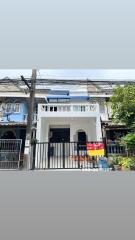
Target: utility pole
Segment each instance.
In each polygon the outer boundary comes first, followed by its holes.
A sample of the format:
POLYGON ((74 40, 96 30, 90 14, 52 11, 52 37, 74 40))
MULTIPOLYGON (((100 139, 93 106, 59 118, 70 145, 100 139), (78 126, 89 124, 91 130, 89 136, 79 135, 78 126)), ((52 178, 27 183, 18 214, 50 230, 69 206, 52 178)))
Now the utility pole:
POLYGON ((33 156, 32 146, 31 141, 33 137, 33 122, 34 118, 35 96, 35 89, 36 83, 37 73, 36 69, 33 69, 32 72, 31 81, 31 85, 28 84, 26 80, 22 75, 21 77, 23 81, 24 81, 27 86, 28 87, 30 96, 29 95, 28 112, 27 126, 26 133, 25 150, 25 154, 27 157, 27 168, 30 169, 32 168, 33 156))

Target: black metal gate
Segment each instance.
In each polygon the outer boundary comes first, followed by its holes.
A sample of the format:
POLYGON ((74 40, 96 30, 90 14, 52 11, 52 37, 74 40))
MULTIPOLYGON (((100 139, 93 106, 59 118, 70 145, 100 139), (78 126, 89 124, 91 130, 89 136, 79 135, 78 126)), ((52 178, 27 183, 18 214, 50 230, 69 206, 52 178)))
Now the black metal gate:
POLYGON ((0 139, 0 169, 19 169, 20 163, 20 156, 21 152, 22 140, 20 139, 0 139))
POLYGON ((92 168, 97 166, 97 163, 96 158, 89 157, 87 154, 86 145, 81 143, 75 142, 69 142, 67 143, 63 142, 57 143, 43 142, 39 142, 34 145, 33 146, 33 154, 34 158, 33 165, 33 169, 80 169, 84 167, 87 168, 92 168))

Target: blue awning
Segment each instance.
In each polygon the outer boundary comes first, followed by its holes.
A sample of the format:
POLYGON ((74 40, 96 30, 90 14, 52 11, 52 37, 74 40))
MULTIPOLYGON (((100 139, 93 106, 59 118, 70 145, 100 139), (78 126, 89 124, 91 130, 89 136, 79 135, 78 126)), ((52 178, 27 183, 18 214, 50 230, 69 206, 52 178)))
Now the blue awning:
POLYGON ((70 97, 66 95, 49 95, 48 94, 47 99, 70 99, 70 97))
POLYGON ((88 100, 91 98, 88 96, 68 96, 62 95, 64 96, 60 95, 48 95, 47 97, 47 101, 48 100, 54 99, 52 100, 57 99, 61 99, 62 101, 62 99, 77 100, 88 100))
POLYGON ((91 98, 88 96, 71 96, 70 99, 81 100, 89 100, 91 98))

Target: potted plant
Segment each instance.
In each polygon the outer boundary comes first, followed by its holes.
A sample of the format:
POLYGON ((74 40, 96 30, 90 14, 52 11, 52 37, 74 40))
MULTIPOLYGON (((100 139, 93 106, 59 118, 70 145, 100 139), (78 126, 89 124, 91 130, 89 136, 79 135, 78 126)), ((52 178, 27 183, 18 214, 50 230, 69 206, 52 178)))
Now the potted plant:
POLYGON ((130 170, 135 170, 135 157, 132 157, 130 161, 130 170))
POLYGON ((110 167, 111 167, 115 170, 120 170, 120 161, 122 160, 122 156, 113 155, 112 157, 112 161, 110 163, 110 167))
POLYGON ((128 171, 126 170, 130 170, 131 160, 131 158, 127 157, 123 157, 119 162, 120 167, 121 165, 121 170, 128 171))

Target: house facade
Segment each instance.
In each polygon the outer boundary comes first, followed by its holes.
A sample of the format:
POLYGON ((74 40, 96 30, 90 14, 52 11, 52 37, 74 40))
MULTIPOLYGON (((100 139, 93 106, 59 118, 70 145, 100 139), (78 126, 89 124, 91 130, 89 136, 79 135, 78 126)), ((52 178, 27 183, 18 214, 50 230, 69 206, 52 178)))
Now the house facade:
MULTIPOLYGON (((120 125, 114 125, 112 122, 112 112, 109 100, 112 95, 112 91, 99 88, 89 84, 89 86, 54 86, 47 86, 44 89, 41 85, 36 87, 35 100, 35 109, 33 122, 34 136, 38 143, 45 143, 36 148, 36 162, 35 166, 39 167, 37 159, 43 160, 41 168, 48 166, 47 168, 53 166, 53 158, 52 160, 52 164, 48 162, 50 158, 49 159, 48 153, 53 157, 55 156, 55 160, 62 157, 64 153, 68 157, 70 156, 71 152, 81 150, 81 154, 86 154, 86 143, 91 142, 100 142, 104 141, 108 142, 116 140, 121 136, 127 133, 128 129, 124 126, 120 125), (65 143, 65 145, 61 145, 61 143, 65 143), (78 143, 80 144, 78 149, 78 143)), ((22 139, 22 145, 21 152, 26 154, 25 146, 27 123, 29 96, 29 91, 16 91, 10 88, 10 92, 0 92, 0 139, 22 139)), ((72 162, 68 159, 65 164, 72 162)))
MULTIPOLYGON (((108 101, 112 94, 112 92, 102 93, 95 88, 95 86, 91 86, 83 88, 79 86, 75 88, 71 89, 63 87, 63 90, 59 90, 57 86, 57 90, 52 88, 47 90, 43 89, 36 89, 35 114, 34 118, 36 133, 36 137, 38 141, 54 142, 63 141, 70 142, 74 142, 81 141, 81 139, 86 139, 86 141, 101 141, 105 138, 115 140, 113 139, 122 134, 125 134, 127 130, 125 126, 112 124, 111 117, 112 112, 110 103, 108 101)), ((28 106, 28 102, 29 94, 18 92, 17 94, 14 90, 9 93, 0 93, 0 138, 9 138, 23 139, 23 144, 24 146, 26 131, 27 124, 28 106)))
POLYGON ((82 92, 79 86, 76 90, 68 90, 68 94, 62 94, 62 90, 60 95, 55 93, 46 95, 46 103, 42 103, 38 104, 38 108, 37 129, 36 137, 39 142, 79 142, 83 139, 87 142, 102 141, 106 138, 106 141, 113 141, 127 133, 128 129, 124 126, 120 124, 112 124, 112 112, 111 105, 109 100, 112 95, 112 91, 106 92, 97 91, 97 88, 91 86, 85 88, 82 92))
POLYGON ((37 134, 37 140, 47 142, 51 141, 52 142, 76 142, 85 139, 85 141, 102 141, 102 135, 99 108, 99 104, 97 103, 93 104, 89 102, 89 96, 66 96, 68 97, 62 96, 51 97, 47 98, 54 101, 44 104, 38 104, 38 111, 37 134), (57 99, 57 102, 54 100, 57 99))
POLYGON ((27 100, 25 98, 6 96, 8 97, 0 97, 0 139, 21 139, 22 141, 22 151, 24 151, 25 144, 26 130, 27 124, 28 104, 27 100))

